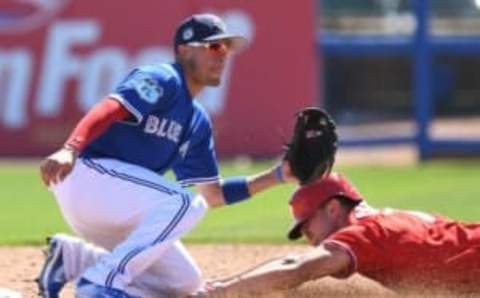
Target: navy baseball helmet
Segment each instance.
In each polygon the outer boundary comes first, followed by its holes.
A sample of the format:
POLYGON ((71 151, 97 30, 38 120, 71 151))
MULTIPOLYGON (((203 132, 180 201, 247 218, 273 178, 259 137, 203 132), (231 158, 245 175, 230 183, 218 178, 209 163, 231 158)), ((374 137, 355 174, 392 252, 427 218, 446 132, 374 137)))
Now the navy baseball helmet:
POLYGON ((227 27, 224 21, 219 17, 213 14, 196 14, 189 17, 182 22, 177 29, 175 34, 174 41, 175 49, 177 49, 178 45, 193 43, 206 43, 214 41, 227 39, 230 40, 232 50, 237 50, 245 46, 248 40, 242 35, 227 31, 227 27))

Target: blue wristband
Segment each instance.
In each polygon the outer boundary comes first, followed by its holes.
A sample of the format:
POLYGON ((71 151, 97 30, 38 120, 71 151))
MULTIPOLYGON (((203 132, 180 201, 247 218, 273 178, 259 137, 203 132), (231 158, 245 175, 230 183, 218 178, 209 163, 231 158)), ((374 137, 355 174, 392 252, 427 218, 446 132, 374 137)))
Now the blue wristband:
POLYGON ((222 186, 223 195, 225 200, 226 204, 230 205, 247 199, 250 197, 250 193, 249 193, 247 181, 245 177, 231 177, 233 178, 228 178, 223 181, 222 186))
POLYGON ((275 167, 274 172, 276 179, 281 183, 286 183, 285 178, 283 174, 282 164, 280 164, 275 167))

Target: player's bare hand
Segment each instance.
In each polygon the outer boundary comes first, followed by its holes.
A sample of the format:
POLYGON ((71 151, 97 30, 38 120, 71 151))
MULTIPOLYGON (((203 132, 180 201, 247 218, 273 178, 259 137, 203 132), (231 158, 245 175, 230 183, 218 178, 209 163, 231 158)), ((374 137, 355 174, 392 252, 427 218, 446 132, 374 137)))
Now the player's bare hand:
POLYGON ((226 284, 220 280, 216 281, 211 280, 205 282, 201 290, 200 290, 195 293, 188 295, 187 298, 224 298, 228 297, 226 292, 225 289, 226 284))
POLYGON ((204 292, 206 296, 204 297, 215 298, 224 298, 228 297, 226 290, 226 284, 223 282, 219 280, 215 281, 207 281, 204 286, 204 292))
POLYGON ((75 163, 77 156, 78 155, 76 151, 70 148, 62 148, 49 156, 41 163, 40 168, 41 177, 44 184, 48 186, 53 183, 54 184, 63 181, 66 176, 71 172, 75 163))

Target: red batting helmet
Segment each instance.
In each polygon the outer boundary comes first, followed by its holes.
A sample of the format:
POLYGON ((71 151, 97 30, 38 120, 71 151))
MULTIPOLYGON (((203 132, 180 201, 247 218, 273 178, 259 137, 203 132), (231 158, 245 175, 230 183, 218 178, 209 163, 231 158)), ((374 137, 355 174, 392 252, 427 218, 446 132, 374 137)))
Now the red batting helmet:
POLYGON ((316 182, 298 188, 293 194, 289 203, 291 212, 294 218, 294 221, 289 231, 288 236, 289 240, 295 240, 301 237, 301 227, 304 222, 314 215, 319 206, 325 203, 332 198, 341 196, 356 202, 360 202, 363 200, 361 195, 355 187, 343 176, 337 173, 331 173, 330 175, 316 182))

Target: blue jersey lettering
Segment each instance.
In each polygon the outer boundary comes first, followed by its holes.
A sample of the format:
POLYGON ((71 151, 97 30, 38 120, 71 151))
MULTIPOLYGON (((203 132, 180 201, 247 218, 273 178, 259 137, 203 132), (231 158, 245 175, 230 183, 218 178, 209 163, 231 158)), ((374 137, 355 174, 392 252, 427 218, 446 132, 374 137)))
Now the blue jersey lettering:
POLYGON ((134 117, 124 122, 114 123, 109 129, 85 148, 80 156, 94 158, 114 158, 145 167, 162 174, 171 168, 180 182, 184 185, 214 181, 218 179, 218 168, 213 142, 211 121, 208 115, 204 110, 190 95, 185 83, 181 66, 177 64, 160 64, 145 66, 134 70, 122 81, 115 88, 111 96, 124 105, 134 117))

